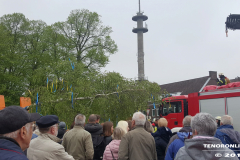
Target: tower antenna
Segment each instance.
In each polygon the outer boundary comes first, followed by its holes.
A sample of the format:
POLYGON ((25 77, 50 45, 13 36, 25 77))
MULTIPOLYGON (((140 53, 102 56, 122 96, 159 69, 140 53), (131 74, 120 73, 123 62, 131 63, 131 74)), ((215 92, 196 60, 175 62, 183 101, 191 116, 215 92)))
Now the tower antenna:
POLYGON ((139 1, 139 14, 140 12, 140 0, 139 1))
POLYGON ((132 31, 133 33, 137 33, 138 51, 138 56, 137 60, 138 64, 138 79, 139 81, 146 80, 144 72, 144 55, 143 38, 143 33, 149 32, 148 31, 147 25, 143 26, 143 21, 145 21, 149 18, 145 15, 144 16, 142 11, 141 13, 141 9, 140 0, 139 1, 139 11, 136 16, 133 16, 132 19, 133 21, 137 22, 137 28, 133 28, 132 31))

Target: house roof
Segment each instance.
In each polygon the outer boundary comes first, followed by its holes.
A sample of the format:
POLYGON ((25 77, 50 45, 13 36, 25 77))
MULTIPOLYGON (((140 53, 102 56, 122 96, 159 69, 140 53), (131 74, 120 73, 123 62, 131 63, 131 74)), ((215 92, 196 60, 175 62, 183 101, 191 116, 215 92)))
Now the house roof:
POLYGON ((210 77, 208 76, 204 76, 206 77, 202 77, 194 79, 193 79, 177 82, 166 84, 160 85, 161 89, 164 89, 169 93, 181 92, 181 95, 188 95, 190 93, 197 92, 201 91, 200 90, 210 77))
POLYGON ((239 82, 240 81, 240 77, 236 77, 237 78, 233 79, 229 80, 232 82, 239 82))

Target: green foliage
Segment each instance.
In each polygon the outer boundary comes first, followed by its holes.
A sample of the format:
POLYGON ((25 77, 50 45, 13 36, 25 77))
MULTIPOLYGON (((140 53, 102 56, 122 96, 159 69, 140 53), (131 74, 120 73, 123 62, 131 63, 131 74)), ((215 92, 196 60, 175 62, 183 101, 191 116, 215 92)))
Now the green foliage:
MULTIPOLYGON (((157 97, 163 94, 157 84, 146 81, 134 81, 123 77, 118 73, 113 72, 107 73, 100 73, 100 68, 105 66, 109 61, 109 56, 117 52, 117 46, 110 36, 112 31, 111 27, 103 26, 100 17, 97 13, 86 10, 73 10, 70 14, 66 21, 55 23, 49 26, 44 22, 40 20, 29 20, 23 14, 17 13, 1 16, 0 19, 0 94, 5 96, 6 106, 14 104, 19 104, 19 96, 31 97, 32 101, 31 112, 36 112, 36 110, 43 115, 50 114, 55 114, 59 116, 60 120, 66 121, 69 126, 72 122, 74 117, 78 112, 88 116, 93 113, 101 115, 102 119, 106 121, 110 118, 114 122, 124 119, 130 118, 135 111, 141 110, 145 110, 149 102, 152 101, 151 94, 157 97), (35 103, 37 94, 39 95, 39 102, 38 107, 35 103), (73 93, 73 99, 70 97, 73 93)), ((161 99, 154 99, 155 103, 162 103, 161 99)))
MULTIPOLYGON (((148 81, 134 81, 123 77, 118 73, 113 72, 94 74, 88 76, 90 77, 80 77, 73 72, 80 73, 77 67, 76 70, 71 71, 72 81, 57 82, 53 81, 55 87, 57 83, 58 89, 51 89, 50 85, 32 91, 32 99, 36 98, 36 94, 39 93, 39 102, 41 102, 41 107, 38 107, 38 111, 43 115, 50 114, 55 114, 59 116, 61 121, 65 121, 69 126, 72 122, 74 116, 78 113, 84 114, 87 118, 91 114, 97 114, 101 115, 101 120, 104 121, 110 120, 113 121, 115 125, 117 121, 122 120, 126 120, 132 117, 132 114, 137 111, 146 111, 149 103, 162 104, 162 99, 157 97, 165 93, 160 91, 160 87, 156 83, 152 83, 148 81), (72 105, 71 96, 73 91, 73 103, 72 105), (154 95, 155 99, 152 99, 151 94, 154 95), (69 88, 72 83, 73 88, 71 89, 69 88), (66 88, 68 83, 68 89, 66 88)), ((33 112, 35 112, 36 105, 32 106, 33 112)), ((53 84, 50 81, 49 84, 53 84)))

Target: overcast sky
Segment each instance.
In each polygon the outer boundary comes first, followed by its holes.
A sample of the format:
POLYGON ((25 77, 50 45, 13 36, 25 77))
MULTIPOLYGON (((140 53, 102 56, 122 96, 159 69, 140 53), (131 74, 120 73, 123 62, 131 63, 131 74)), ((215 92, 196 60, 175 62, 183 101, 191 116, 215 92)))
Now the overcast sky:
MULTIPOLYGON (((225 23, 226 19, 229 14, 240 14, 240 0, 141 0, 141 9, 148 18, 146 22, 150 31, 144 34, 145 70, 145 75, 149 81, 156 82, 159 84, 164 84, 206 76, 212 71, 222 72, 231 79, 240 76, 240 53, 240 31, 234 31, 230 30, 228 33, 229 37, 226 37, 225 30, 225 23)), ((0 0, 0 16, 7 14, 11 14, 15 12, 22 13, 30 20, 43 20, 49 25, 59 21, 65 21, 71 10, 78 9, 87 9, 102 16, 103 24, 112 27, 113 32, 111 36, 118 46, 119 51, 110 57, 110 63, 101 71, 113 71, 118 72, 127 78, 136 78, 138 73, 137 56, 137 35, 131 31, 136 26, 136 22, 132 21, 132 16, 134 16, 138 10, 138 0, 0 0)))

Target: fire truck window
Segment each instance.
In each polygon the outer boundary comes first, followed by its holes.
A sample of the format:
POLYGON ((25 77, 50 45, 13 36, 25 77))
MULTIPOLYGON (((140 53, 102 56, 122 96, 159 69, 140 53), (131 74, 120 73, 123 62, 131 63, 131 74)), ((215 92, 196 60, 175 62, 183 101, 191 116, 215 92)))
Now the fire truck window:
POLYGON ((162 111, 162 115, 165 116, 172 113, 180 113, 182 112, 182 108, 181 101, 177 102, 172 102, 164 104, 161 113, 162 111))

